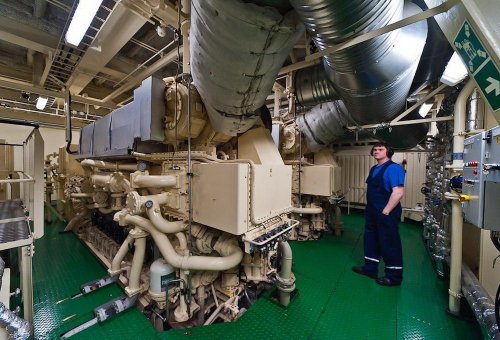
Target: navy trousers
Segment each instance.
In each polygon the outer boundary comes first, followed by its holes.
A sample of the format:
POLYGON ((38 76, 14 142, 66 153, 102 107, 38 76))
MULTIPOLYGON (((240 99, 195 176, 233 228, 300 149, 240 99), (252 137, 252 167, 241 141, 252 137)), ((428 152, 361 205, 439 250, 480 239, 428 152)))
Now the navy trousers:
POLYGON ((399 231, 399 222, 401 215, 401 206, 396 207, 389 215, 382 214, 383 207, 375 207, 368 205, 365 213, 366 221, 364 235, 364 243, 365 263, 364 270, 369 273, 378 274, 378 265, 381 258, 385 261, 385 276, 395 282, 401 282, 403 277, 403 265, 401 241, 399 231))

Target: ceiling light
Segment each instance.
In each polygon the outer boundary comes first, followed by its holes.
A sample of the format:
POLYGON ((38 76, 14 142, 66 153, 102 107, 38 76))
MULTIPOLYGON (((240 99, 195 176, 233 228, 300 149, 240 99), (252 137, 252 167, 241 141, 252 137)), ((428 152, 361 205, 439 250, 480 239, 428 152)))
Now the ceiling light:
POLYGON ((38 97, 36 104, 36 108, 39 110, 43 110, 47 104, 48 98, 44 97, 38 97))
POLYGON ((78 5, 74 14, 72 18, 68 29, 65 36, 65 39, 67 43, 77 47, 79 45, 96 14, 103 0, 79 0, 78 5))
POLYGON ((449 86, 453 86, 459 83, 467 76, 468 72, 466 67, 462 61, 459 55, 455 52, 452 56, 446 67, 444 72, 440 80, 443 83, 449 86))
POLYGON ((426 116, 429 112, 433 105, 433 103, 424 103, 420 106, 419 113, 421 117, 426 117, 426 116))

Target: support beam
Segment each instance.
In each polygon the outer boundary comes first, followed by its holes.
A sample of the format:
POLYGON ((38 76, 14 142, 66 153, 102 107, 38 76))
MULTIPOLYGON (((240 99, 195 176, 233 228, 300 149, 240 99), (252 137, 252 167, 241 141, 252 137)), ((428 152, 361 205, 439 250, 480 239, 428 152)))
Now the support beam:
POLYGON ((59 41, 59 37, 51 35, 43 31, 21 23, 6 17, 2 17, 0 21, 0 39, 16 45, 20 46, 46 54, 56 49, 59 41))
MULTIPOLYGON (((59 116, 49 115, 41 113, 29 112, 22 112, 18 110, 7 108, 0 108, 0 118, 10 119, 19 121, 20 120, 28 122, 34 122, 42 126, 64 129, 64 124, 65 120, 64 116, 59 116)), ((82 127, 88 124, 88 122, 80 120, 72 119, 72 126, 74 130, 78 130, 82 127)))
MULTIPOLYGON (((15 81, 0 76, 0 87, 35 93, 41 95, 48 96, 46 97, 60 98, 64 99, 64 94, 60 92, 53 91, 44 89, 39 87, 35 87, 28 83, 20 81, 15 81)), ((101 100, 89 98, 81 97, 83 96, 73 95, 72 97, 72 101, 80 103, 86 104, 112 109, 116 109, 116 104, 109 100, 101 100)))
POLYGON ((96 36, 95 41, 98 41, 101 48, 100 52, 89 47, 80 61, 75 71, 69 79, 68 83, 71 93, 80 94, 82 91, 92 80, 134 35, 147 21, 144 17, 137 15, 121 5, 116 5, 114 9, 105 22, 96 36))
MULTIPOLYGON (((141 83, 142 79, 145 79, 164 67, 176 60, 177 56, 177 50, 174 49, 165 55, 165 56, 154 63, 151 66, 135 75, 136 79, 132 79, 116 90, 104 98, 103 101, 110 101, 114 99, 121 94, 137 86, 141 83), (141 79, 141 81, 138 80, 141 79)), ((182 49, 180 53, 182 56, 182 49)))

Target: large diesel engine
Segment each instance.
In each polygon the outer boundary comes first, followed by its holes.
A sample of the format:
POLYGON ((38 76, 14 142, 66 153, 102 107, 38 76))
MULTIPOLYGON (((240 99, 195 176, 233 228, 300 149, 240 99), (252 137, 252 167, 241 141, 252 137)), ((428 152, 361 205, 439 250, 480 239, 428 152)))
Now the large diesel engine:
POLYGON ((291 271, 292 254, 287 238, 299 222, 291 219, 292 167, 284 164, 268 130, 258 124, 252 129, 236 137, 228 136, 214 131, 207 118, 205 107, 190 80, 148 78, 134 93, 134 101, 82 129, 78 156, 86 174, 70 181, 66 191, 78 214, 68 225, 108 267, 110 280, 120 279, 128 296, 138 296, 137 302, 158 329, 179 328, 234 320, 243 313, 266 288, 276 285, 276 299, 286 307, 294 290, 294 277, 291 271))

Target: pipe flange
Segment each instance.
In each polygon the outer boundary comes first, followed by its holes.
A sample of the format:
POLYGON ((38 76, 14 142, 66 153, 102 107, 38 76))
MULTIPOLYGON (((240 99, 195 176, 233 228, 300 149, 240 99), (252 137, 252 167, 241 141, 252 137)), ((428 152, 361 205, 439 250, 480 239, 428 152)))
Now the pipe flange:
POLYGON ((92 198, 95 203, 100 205, 105 204, 107 204, 109 197, 108 193, 107 193, 103 191, 95 191, 92 198))
POLYGON ((128 211, 132 214, 140 214, 144 212, 144 207, 142 203, 142 198, 137 191, 132 191, 127 194, 126 201, 126 207, 128 211))
POLYGON ((129 234, 132 238, 137 239, 146 237, 149 235, 146 231, 142 231, 144 230, 137 228, 133 228, 135 229, 130 230, 129 234))
POLYGON ((289 279, 281 278, 278 274, 276 277, 276 285, 279 290, 283 292, 289 293, 295 290, 295 280, 291 278, 289 279))

